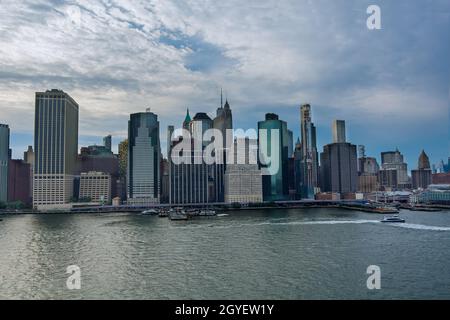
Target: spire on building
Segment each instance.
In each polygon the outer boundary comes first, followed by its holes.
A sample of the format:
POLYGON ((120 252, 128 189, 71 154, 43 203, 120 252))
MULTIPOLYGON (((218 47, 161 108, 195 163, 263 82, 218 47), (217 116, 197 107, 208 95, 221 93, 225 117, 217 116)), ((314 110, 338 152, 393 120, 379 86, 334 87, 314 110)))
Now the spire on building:
POLYGON ((189 108, 187 108, 187 111, 186 116, 184 122, 187 123, 191 122, 191 118, 189 112, 189 108))
POLYGON ((430 164, 429 159, 427 155, 423 149, 419 157, 418 164, 418 169, 430 169, 430 164))

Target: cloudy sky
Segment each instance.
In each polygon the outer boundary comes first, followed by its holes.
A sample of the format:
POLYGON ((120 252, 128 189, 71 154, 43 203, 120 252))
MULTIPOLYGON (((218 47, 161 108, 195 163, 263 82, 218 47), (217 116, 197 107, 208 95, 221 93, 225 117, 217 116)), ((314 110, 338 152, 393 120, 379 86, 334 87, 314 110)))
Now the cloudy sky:
POLYGON ((318 127, 319 147, 331 141, 331 119, 345 119, 347 123, 347 136, 352 143, 366 145, 366 154, 379 157, 379 152, 398 148, 404 153, 411 169, 415 168, 420 150, 425 149, 434 163, 449 156, 450 4, 447 0, 370 0, 220 0, 71 0, 0 0, 0 122, 10 124, 14 156, 21 157, 23 151, 32 141, 34 110, 34 92, 54 88, 65 90, 80 104, 80 145, 100 144, 102 135, 113 134, 115 145, 126 136, 128 114, 149 108, 159 115, 163 138, 168 124, 180 125, 188 106, 192 113, 203 111, 213 115, 220 102, 220 87, 224 89, 232 107, 235 128, 254 128, 267 111, 278 113, 297 137, 299 130, 299 104, 308 102, 312 105, 314 121, 318 127), (366 26, 367 8, 371 3, 381 7, 381 30, 369 30, 366 26))

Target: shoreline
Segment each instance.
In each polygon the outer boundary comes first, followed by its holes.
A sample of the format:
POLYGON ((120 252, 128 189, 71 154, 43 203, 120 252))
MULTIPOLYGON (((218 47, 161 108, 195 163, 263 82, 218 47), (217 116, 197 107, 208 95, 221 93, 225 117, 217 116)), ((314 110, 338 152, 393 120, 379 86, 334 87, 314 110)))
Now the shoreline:
MULTIPOLYGON (((308 205, 302 204, 300 205, 278 206, 258 206, 234 208, 230 207, 218 207, 213 206, 214 210, 222 212, 233 211, 243 211, 266 210, 278 210, 282 209, 286 210, 297 209, 310 209, 333 208, 355 211, 366 212, 380 214, 390 214, 400 212, 396 208, 380 206, 368 206, 349 204, 334 204, 324 205, 326 204, 308 205)), ((30 215, 34 214, 39 215, 46 214, 44 215, 61 214, 93 214, 126 213, 133 213, 140 214, 143 210, 140 208, 136 209, 124 208, 118 208, 116 209, 99 207, 94 209, 72 211, 62 210, 46 211, 24 210, 2 211, 0 212, 0 216, 7 215, 21 215, 23 214, 30 215)), ((439 211, 449 209, 450 211, 450 206, 438 205, 421 205, 414 208, 407 208, 403 206, 398 207, 401 209, 412 211, 426 211, 422 209, 437 209, 435 211, 439 211)))

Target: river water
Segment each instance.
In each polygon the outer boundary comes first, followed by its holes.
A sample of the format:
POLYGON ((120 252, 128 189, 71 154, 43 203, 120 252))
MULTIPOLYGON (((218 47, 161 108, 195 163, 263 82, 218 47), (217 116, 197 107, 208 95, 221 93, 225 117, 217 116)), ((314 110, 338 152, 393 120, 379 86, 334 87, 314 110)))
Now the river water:
POLYGON ((418 212, 402 211, 401 215, 407 220, 405 224, 380 224, 381 215, 329 208, 331 209, 283 209, 228 212, 228 215, 182 221, 170 221, 165 218, 132 214, 93 214, 25 215, 3 216, 0 225, 0 299, 394 299, 450 299, 450 211, 436 212, 418 212), (366 272, 369 265, 377 265, 380 269, 381 290, 368 290, 366 283, 369 276, 366 272), (73 265, 79 266, 81 290, 68 290, 66 283, 68 278, 67 267, 73 265))

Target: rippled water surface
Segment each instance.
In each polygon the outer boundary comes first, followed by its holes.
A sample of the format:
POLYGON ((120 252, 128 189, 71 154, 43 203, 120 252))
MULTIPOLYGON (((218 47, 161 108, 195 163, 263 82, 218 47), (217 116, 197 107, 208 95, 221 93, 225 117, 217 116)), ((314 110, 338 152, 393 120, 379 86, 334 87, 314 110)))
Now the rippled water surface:
POLYGON ((0 225, 0 299, 30 298, 35 299, 271 299, 360 299, 423 298, 450 299, 450 212, 401 212, 407 223, 394 225, 380 223, 380 215, 335 209, 297 209, 293 210, 236 211, 224 216, 173 222, 163 218, 130 214, 76 215, 25 215, 3 216, 0 225), (368 290, 366 286, 368 265, 378 265, 381 269, 381 290, 368 290), (68 290, 66 269, 70 264, 81 267, 81 290, 68 290))

